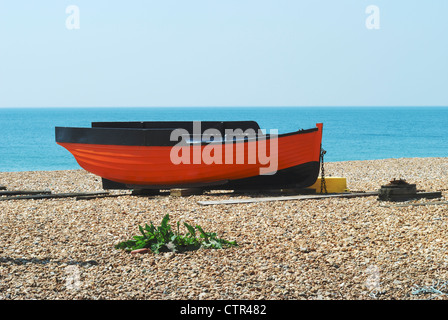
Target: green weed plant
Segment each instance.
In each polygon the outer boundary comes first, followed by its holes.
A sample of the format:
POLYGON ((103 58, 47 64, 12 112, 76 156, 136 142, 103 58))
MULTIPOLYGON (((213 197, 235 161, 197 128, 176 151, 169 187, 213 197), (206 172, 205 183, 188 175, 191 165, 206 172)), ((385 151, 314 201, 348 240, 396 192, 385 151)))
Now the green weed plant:
POLYGON ((141 235, 134 236, 131 240, 120 242, 114 247, 117 249, 123 249, 127 251, 131 251, 139 249, 148 248, 154 253, 167 252, 181 252, 195 250, 201 248, 220 249, 232 246, 237 246, 236 241, 228 241, 217 237, 216 233, 205 232, 198 224, 194 227, 184 222, 184 225, 188 232, 182 235, 179 231, 181 222, 177 221, 177 230, 174 231, 169 223, 170 218, 168 213, 162 220, 160 226, 155 227, 151 221, 150 225, 146 224, 144 227, 139 225, 139 230, 141 235), (198 237, 196 231, 198 231, 198 237))

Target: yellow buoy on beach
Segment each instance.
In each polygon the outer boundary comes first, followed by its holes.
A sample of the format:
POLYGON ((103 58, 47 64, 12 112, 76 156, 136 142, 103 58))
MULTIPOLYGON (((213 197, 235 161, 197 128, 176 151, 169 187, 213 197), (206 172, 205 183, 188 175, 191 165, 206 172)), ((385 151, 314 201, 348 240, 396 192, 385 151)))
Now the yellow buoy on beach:
MULTIPOLYGON (((325 182, 326 188, 328 193, 341 193, 346 192, 348 191, 346 182, 346 178, 342 177, 325 177, 325 182)), ((320 176, 313 185, 307 188, 316 189, 316 193, 321 193, 321 186, 322 180, 320 176)))

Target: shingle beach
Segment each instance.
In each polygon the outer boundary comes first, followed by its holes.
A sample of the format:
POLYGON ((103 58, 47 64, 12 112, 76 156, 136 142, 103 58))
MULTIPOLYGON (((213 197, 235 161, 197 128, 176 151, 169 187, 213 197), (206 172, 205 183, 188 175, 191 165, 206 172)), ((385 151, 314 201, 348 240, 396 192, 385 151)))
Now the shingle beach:
MULTIPOLYGON (((401 158, 384 160, 333 162, 325 163, 326 176, 346 177, 348 189, 352 191, 375 191, 393 179, 402 179, 417 185, 417 190, 442 191, 442 198, 413 200, 399 204, 421 204, 400 206, 395 203, 378 201, 377 196, 265 202, 224 205, 200 205, 197 201, 243 198, 260 195, 213 192, 185 197, 173 197, 168 194, 153 196, 124 195, 78 201, 74 198, 0 201, 0 299, 10 300, 33 299, 45 300, 68 299, 116 299, 187 300, 248 299, 252 300, 351 299, 447 299, 448 289, 448 204, 433 204, 448 201, 448 158, 401 158), (178 221, 200 226, 226 240, 235 240, 240 246, 216 250, 204 249, 182 253, 134 254, 113 248, 116 244, 139 234, 138 225, 153 222, 156 226, 167 213, 173 225, 178 221)), ((102 191, 101 178, 80 169, 65 171, 0 173, 0 184, 11 190, 50 190, 54 193, 102 191)))

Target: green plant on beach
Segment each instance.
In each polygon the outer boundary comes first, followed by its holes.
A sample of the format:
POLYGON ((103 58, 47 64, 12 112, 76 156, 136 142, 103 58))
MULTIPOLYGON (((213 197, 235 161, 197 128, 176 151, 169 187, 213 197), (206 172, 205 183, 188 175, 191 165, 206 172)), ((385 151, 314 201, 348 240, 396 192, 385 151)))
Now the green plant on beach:
POLYGON ((201 248, 206 248, 219 249, 231 246, 237 246, 236 241, 228 241, 217 237, 216 233, 211 233, 205 232, 198 224, 194 227, 185 222, 184 225, 188 231, 185 235, 181 235, 179 231, 180 227, 180 221, 177 222, 177 230, 174 232, 169 222, 169 213, 162 219, 161 226, 155 227, 151 221, 150 225, 147 224, 143 227, 139 225, 139 230, 141 235, 135 236, 130 240, 118 243, 115 247, 117 249, 123 249, 127 251, 131 251, 139 249, 148 248, 155 253, 170 251, 175 252, 180 252, 190 250, 195 250, 201 248), (199 238, 198 238, 195 231, 199 231, 199 238))

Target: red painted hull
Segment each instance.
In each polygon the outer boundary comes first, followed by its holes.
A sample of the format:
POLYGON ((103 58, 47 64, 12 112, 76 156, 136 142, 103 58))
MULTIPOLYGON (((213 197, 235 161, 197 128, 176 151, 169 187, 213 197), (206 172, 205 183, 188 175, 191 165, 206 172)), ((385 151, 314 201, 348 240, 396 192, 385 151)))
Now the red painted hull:
MULTIPOLYGON (((188 146, 190 155, 189 160, 179 164, 173 163, 173 146, 142 146, 56 142, 71 153, 82 168, 105 179, 128 185, 137 185, 155 188, 159 187, 199 185, 212 185, 259 176, 262 171, 266 177, 274 177, 276 172, 310 163, 319 163, 322 137, 322 124, 317 124, 317 130, 303 133, 299 131, 259 141, 239 142, 228 145, 224 144, 213 144, 188 146), (256 150, 257 157, 249 159, 248 150, 256 150), (212 155, 213 163, 206 159, 206 155, 212 155), (244 154, 244 160, 236 157, 244 154), (264 160, 262 155, 268 156, 264 160), (242 152, 241 145, 245 146, 242 152), (233 152, 229 153, 231 147, 233 152)), ((188 152, 185 148, 182 152, 188 152)), ((310 184, 314 183, 315 179, 310 184)))

